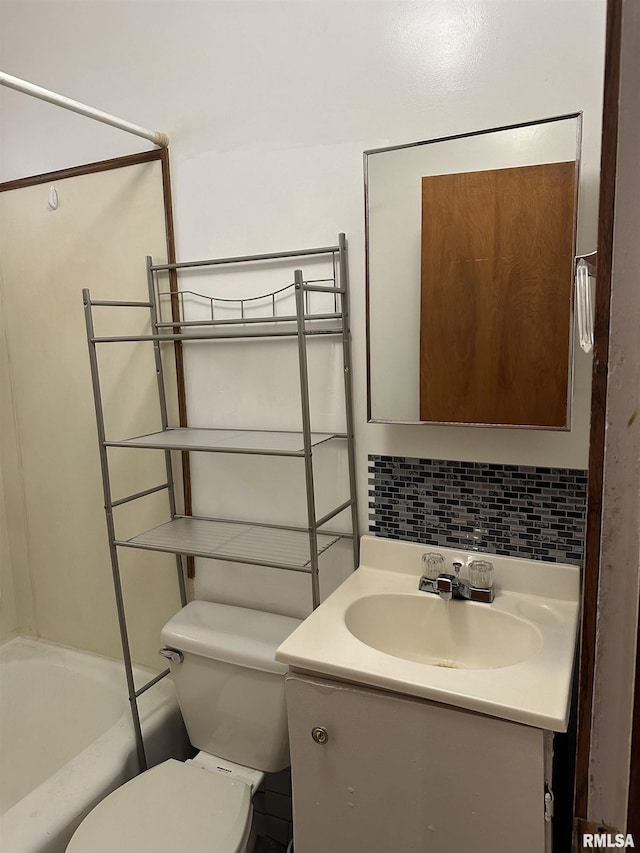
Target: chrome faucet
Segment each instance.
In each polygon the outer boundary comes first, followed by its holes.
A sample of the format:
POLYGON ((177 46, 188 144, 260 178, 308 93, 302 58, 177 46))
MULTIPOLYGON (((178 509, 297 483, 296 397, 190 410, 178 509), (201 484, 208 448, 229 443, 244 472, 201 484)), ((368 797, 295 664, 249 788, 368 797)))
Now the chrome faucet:
MULTIPOLYGON (((485 603, 491 603, 494 599, 494 592, 491 579, 486 577, 491 575, 493 567, 491 563, 484 561, 472 561, 469 566, 472 574, 485 576, 484 582, 489 585, 479 586, 473 585, 470 580, 460 579, 460 573, 463 563, 455 560, 452 564, 454 574, 446 572, 439 572, 435 577, 424 575, 420 578, 418 590, 438 595, 442 599, 446 601, 453 599, 467 600, 485 603)), ((423 565, 429 565, 429 557, 440 556, 425 554, 423 558, 423 565)))

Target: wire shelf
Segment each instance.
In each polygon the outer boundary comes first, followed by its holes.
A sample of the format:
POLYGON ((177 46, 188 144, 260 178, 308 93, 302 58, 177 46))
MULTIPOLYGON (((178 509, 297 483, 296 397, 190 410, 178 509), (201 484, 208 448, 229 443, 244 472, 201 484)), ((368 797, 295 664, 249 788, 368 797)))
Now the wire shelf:
MULTIPOLYGON (((233 521, 223 521, 189 517, 179 517, 127 540, 116 540, 115 544, 128 547, 246 563, 307 572, 311 571, 311 558, 309 532, 305 529, 280 527, 233 521)), ((339 534, 317 534, 317 553, 321 554, 343 537, 339 534)))
MULTIPOLYGON (((200 428, 171 428, 166 430, 119 441, 106 441, 104 445, 115 447, 150 448, 190 451, 219 452, 287 456, 304 456, 303 432, 299 431, 242 430, 200 428)), ((311 433, 311 445, 316 446, 336 438, 347 438, 345 433, 311 433)))

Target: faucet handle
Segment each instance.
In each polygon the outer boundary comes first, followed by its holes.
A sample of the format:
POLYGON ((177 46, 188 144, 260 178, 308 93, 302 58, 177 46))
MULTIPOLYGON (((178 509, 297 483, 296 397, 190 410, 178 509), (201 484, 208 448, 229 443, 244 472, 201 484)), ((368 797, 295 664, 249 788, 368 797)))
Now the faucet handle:
POLYGON ((482 560, 473 560, 469 565, 469 578, 471 586, 480 589, 491 589, 493 586, 493 565, 490 561, 482 560))
POLYGON ((440 554, 436 552, 427 552, 422 554, 421 558, 423 570, 423 575, 428 578, 434 580, 442 573, 444 564, 444 557, 440 554))

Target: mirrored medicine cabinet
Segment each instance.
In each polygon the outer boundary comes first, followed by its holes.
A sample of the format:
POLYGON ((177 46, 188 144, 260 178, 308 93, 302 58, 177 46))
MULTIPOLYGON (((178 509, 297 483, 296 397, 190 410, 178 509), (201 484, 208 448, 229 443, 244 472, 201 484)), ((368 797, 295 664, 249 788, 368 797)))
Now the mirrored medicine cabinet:
POLYGON ((566 430, 570 429, 573 349, 573 288, 582 116, 579 112, 538 121, 365 152, 368 416, 370 422, 443 424, 566 430))

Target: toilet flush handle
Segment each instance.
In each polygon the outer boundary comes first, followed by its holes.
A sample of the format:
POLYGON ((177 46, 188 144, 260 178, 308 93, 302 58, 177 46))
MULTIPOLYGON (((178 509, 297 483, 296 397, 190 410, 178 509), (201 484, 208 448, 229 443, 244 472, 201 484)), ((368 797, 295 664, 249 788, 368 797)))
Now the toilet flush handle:
POLYGON ((183 653, 177 650, 165 647, 159 650, 159 654, 171 662, 177 664, 183 662, 184 657, 183 653))

